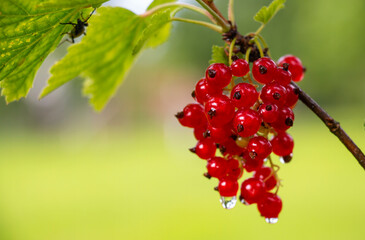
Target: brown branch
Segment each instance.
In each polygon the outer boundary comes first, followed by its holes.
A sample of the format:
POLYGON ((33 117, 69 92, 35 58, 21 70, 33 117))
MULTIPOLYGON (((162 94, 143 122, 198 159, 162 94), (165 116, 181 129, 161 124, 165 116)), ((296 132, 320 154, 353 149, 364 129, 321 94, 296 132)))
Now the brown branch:
POLYGON ((228 20, 227 20, 216 6, 213 1, 214 0, 204 0, 202 1, 206 4, 215 12, 227 23, 229 23, 228 20))
POLYGON ((365 169, 365 155, 341 127, 339 122, 336 121, 323 109, 307 94, 296 84, 292 81, 291 83, 295 88, 298 93, 300 100, 319 117, 322 121, 328 128, 343 144, 352 154, 357 160, 361 166, 365 169))

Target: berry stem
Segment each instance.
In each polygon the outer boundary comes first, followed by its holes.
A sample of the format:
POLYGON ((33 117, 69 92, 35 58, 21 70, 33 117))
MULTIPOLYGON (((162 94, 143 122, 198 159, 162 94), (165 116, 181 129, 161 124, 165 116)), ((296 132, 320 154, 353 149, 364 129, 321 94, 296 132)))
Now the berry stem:
POLYGON ((270 51, 269 50, 268 45, 262 36, 258 34, 257 36, 259 40, 260 40, 263 45, 263 47, 267 49, 267 53, 270 58, 272 58, 271 55, 270 51))
POLYGON ((322 108, 306 93, 295 83, 292 81, 291 83, 295 88, 298 93, 300 100, 319 117, 322 121, 328 128, 343 144, 352 154, 357 160, 361 166, 365 169, 365 155, 361 150, 352 140, 347 134, 341 127, 339 122, 336 121, 322 108))
POLYGON ((260 53, 260 57, 264 57, 264 55, 260 42, 256 39, 258 38, 254 38, 254 41, 260 53))
POLYGON ((182 22, 191 23, 203 26, 213 30, 221 34, 223 33, 222 27, 203 21, 189 19, 183 18, 179 18, 175 17, 170 19, 172 20, 170 21, 178 21, 182 22))

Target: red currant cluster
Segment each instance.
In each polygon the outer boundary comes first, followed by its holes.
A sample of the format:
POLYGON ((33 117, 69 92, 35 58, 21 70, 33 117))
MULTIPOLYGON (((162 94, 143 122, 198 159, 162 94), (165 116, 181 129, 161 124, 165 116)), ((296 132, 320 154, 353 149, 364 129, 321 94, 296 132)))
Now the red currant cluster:
POLYGON ((282 162, 286 163, 291 160, 294 143, 292 138, 286 131, 293 125, 294 115, 292 110, 298 99, 298 94, 290 82, 303 80, 304 70, 300 60, 294 56, 288 55, 279 59, 278 64, 268 57, 262 57, 253 62, 251 72, 254 79, 264 86, 258 91, 259 86, 254 84, 251 78, 249 64, 246 60, 235 58, 230 67, 220 63, 214 63, 207 68, 205 77, 198 81, 192 94, 197 103, 188 104, 181 112, 175 114, 182 126, 193 128, 195 137, 198 141, 195 147, 189 149, 201 158, 207 160, 205 177, 209 178, 213 177, 219 179, 219 184, 215 189, 219 191, 223 208, 230 209, 235 206, 237 193, 239 189, 238 181, 243 174, 244 169, 248 172, 253 172, 253 176, 244 180, 241 184, 240 201, 247 205, 256 203, 260 213, 270 223, 275 223, 282 208, 282 202, 277 193, 280 183, 277 173, 279 167, 273 163, 271 156, 272 152, 280 157, 282 162), (217 147, 220 151, 220 157, 216 154, 217 147), (269 192, 276 188, 275 192, 269 192))

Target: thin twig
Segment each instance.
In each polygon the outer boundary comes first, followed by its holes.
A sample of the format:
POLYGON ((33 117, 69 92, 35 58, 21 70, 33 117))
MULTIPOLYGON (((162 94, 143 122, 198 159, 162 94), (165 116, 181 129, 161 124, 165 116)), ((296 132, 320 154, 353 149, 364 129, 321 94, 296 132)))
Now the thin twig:
POLYGON ((339 122, 336 121, 323 109, 306 93, 296 84, 292 81, 291 83, 295 88, 298 93, 300 100, 312 111, 319 117, 328 128, 343 144, 352 154, 357 160, 361 166, 365 169, 365 155, 341 127, 339 122))

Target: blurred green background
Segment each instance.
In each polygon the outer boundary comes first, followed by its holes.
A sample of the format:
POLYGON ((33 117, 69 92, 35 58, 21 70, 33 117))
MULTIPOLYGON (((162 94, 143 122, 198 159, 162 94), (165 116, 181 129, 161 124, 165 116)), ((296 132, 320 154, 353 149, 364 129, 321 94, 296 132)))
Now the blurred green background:
MULTIPOLYGON (((80 95, 81 82, 78 78, 41 101, 36 98, 49 76, 48 70, 52 64, 66 53, 66 44, 51 54, 38 73, 34 85, 27 99, 6 106, 2 99, 0 105, 0 150, 2 154, 0 161, 0 239, 18 240, 121 239, 343 239, 364 239, 365 231, 363 221, 365 214, 365 172, 352 156, 309 110, 298 103, 294 128, 290 132, 295 140, 294 159, 289 165, 281 165, 279 175, 284 181, 279 193, 283 201, 283 210, 276 225, 268 225, 260 215, 255 206, 244 206, 239 203, 233 210, 225 210, 220 206, 218 193, 212 190, 217 183, 214 179, 208 181, 202 176, 206 164, 186 150, 195 144, 191 130, 179 126, 173 115, 191 101, 190 93, 194 84, 203 74, 209 63, 211 44, 222 44, 220 36, 199 26, 180 23, 174 25, 169 42, 158 48, 144 53, 133 68, 122 87, 103 112, 95 114, 80 95)), ((308 71, 300 86, 321 104, 338 121, 361 148, 365 150, 365 102, 364 45, 365 2, 361 0, 315 0, 301 1, 287 0, 286 7, 264 29, 263 34, 275 59, 287 53, 295 54, 301 58, 308 71)), ((240 33, 253 32, 259 25, 252 20, 252 16, 261 6, 271 1, 265 0, 236 1, 235 11, 240 33)), ((121 5, 139 11, 148 5, 148 1, 111 1, 111 5, 121 5)), ((228 1, 217 1, 220 8, 225 9, 228 1)), ((199 18, 184 11, 180 16, 199 18)))

